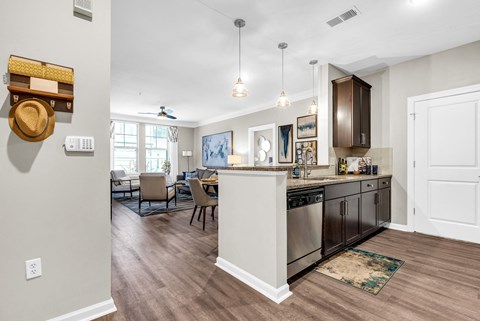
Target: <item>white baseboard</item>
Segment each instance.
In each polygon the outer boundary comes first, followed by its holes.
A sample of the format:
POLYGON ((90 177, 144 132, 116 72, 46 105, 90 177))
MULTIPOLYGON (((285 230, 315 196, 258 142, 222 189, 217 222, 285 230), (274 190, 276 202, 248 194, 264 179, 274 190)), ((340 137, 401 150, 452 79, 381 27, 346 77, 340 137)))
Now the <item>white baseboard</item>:
POLYGON ((117 309, 112 298, 111 299, 86 307, 78 310, 56 317, 47 321, 89 321, 117 311, 117 309))
POLYGON ((279 288, 276 288, 270 285, 242 269, 224 259, 217 257, 217 261, 215 265, 226 272, 238 279, 262 294, 276 303, 279 304, 287 298, 293 293, 289 291, 289 286, 287 283, 279 288))
POLYGON ((411 232, 408 225, 398 224, 393 223, 389 223, 384 226, 387 228, 402 231, 407 232, 411 232))

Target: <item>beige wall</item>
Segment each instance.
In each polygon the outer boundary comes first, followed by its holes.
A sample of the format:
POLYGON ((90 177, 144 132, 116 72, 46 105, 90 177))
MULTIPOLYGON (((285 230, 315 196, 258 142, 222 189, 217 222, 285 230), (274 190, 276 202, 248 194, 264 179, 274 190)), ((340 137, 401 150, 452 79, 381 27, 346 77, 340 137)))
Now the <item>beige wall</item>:
MULTIPOLYGON (((188 158, 182 156, 182 151, 187 150, 194 151, 194 128, 180 127, 178 129, 178 160, 179 164, 178 168, 178 172, 180 175, 183 171, 187 171, 188 166, 187 162, 188 158)), ((194 157, 190 157, 190 162, 189 166, 190 170, 195 169, 195 164, 193 158, 194 157)))
POLYGON ((407 98, 413 96, 466 86, 480 83, 480 40, 473 43, 396 65, 387 70, 362 78, 373 85, 372 98, 372 147, 392 147, 393 151, 392 215, 392 223, 407 224, 407 218, 407 98))
POLYGON ((72 67, 75 69, 75 93, 74 114, 56 113, 57 120, 53 136, 42 142, 32 143, 21 140, 10 130, 7 119, 10 108, 8 90, 3 83, 0 89, 0 175, 2 179, 0 193, 0 320, 45 320, 107 300, 111 297, 110 290, 111 266, 109 179, 109 114, 110 90, 110 0, 96 1, 94 5, 94 17, 92 22, 73 17, 72 1, 50 0, 40 1, 27 0, 23 1, 0 1, 0 40, 0 74, 6 74, 9 54, 13 54, 72 67), (67 135, 94 136, 96 149, 93 155, 67 155, 62 146, 67 135), (25 281, 25 259, 42 258, 43 277, 25 281))

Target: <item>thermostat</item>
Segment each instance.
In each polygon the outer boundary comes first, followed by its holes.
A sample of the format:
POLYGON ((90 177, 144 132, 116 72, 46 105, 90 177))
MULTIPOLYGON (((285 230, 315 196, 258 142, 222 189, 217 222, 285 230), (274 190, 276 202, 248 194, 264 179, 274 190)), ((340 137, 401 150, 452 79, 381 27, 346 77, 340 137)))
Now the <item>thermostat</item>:
POLYGON ((65 147, 66 151, 81 152, 93 152, 94 150, 94 137, 80 136, 67 136, 65 140, 65 147))

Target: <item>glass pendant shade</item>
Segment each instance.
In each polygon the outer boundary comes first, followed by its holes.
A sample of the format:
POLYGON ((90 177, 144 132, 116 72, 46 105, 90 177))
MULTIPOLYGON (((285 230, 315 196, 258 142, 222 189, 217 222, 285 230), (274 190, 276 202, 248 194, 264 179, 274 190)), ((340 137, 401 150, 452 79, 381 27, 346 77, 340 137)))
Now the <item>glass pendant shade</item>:
POLYGON ((289 107, 291 104, 287 96, 286 95, 284 90, 282 90, 279 97, 278 98, 276 103, 276 107, 289 107))
POLYGON ((240 78, 239 77, 236 83, 233 88, 232 92, 232 96, 235 97, 245 97, 248 95, 248 91, 247 89, 240 78))
POLYGON ((315 100, 312 100, 312 102, 308 109, 308 114, 317 114, 318 112, 318 106, 315 100))

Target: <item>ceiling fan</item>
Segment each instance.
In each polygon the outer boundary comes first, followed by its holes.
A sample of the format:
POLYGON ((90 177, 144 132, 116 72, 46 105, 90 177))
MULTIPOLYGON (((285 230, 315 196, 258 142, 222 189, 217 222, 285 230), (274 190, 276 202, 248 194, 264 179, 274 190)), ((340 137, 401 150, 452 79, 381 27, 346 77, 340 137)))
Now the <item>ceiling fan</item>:
POLYGON ((156 115, 160 118, 176 119, 178 118, 170 114, 172 111, 171 109, 165 110, 165 106, 160 106, 160 112, 156 113, 152 112, 138 112, 138 114, 149 114, 156 115))

